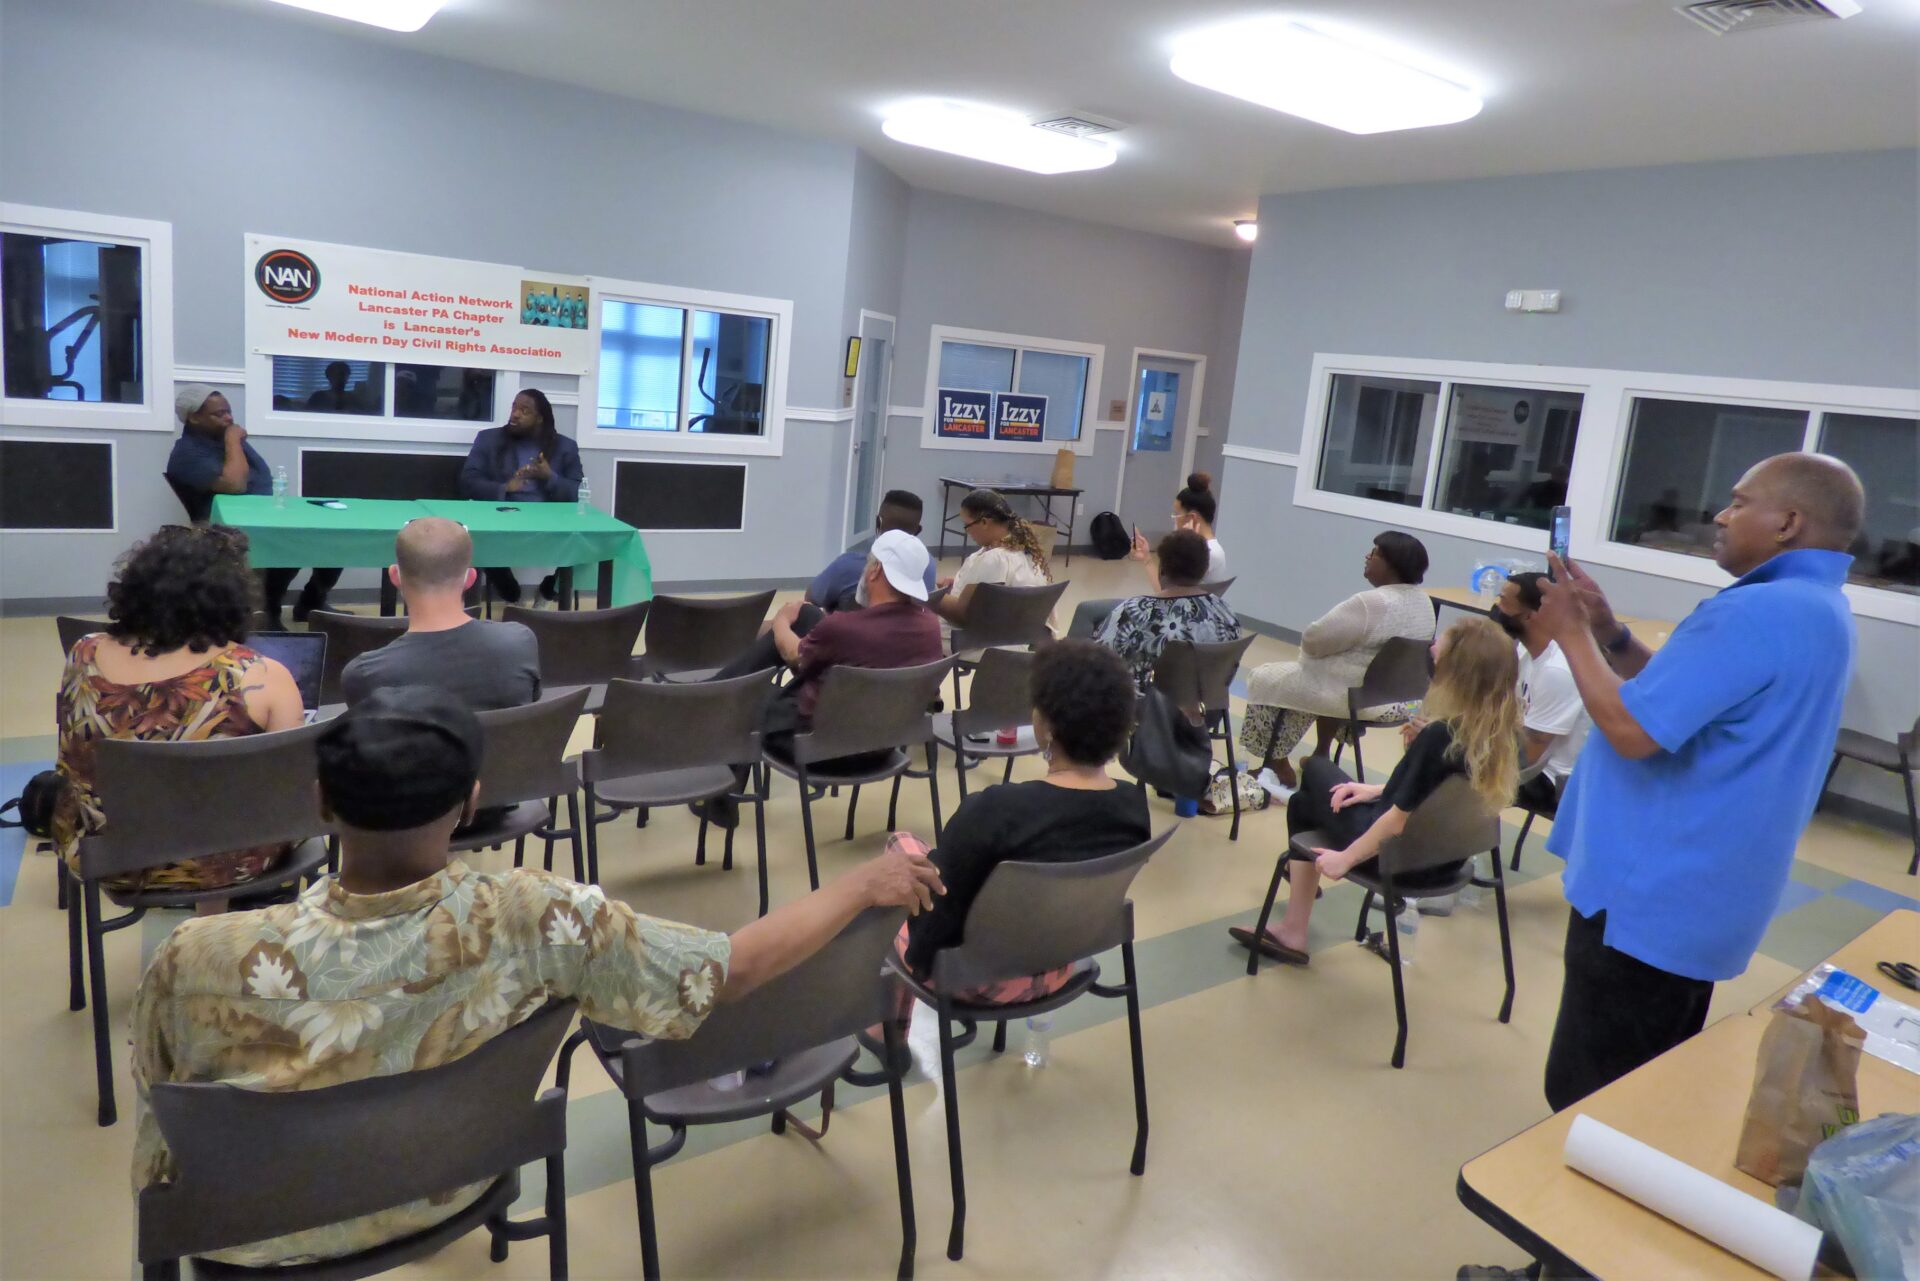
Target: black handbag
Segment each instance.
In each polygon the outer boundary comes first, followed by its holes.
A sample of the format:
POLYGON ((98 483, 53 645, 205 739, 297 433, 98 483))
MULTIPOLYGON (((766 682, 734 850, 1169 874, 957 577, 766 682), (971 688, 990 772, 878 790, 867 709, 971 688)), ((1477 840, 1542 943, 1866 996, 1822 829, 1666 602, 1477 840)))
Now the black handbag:
POLYGON ((1203 725, 1193 722, 1168 692, 1150 685, 1139 702, 1137 724, 1122 764, 1133 777, 1144 784, 1154 786, 1179 798, 1199 798, 1205 793, 1214 771, 1212 743, 1203 725))
POLYGON ((43 770, 29 778, 20 796, 0 804, 0 827, 20 827, 36 838, 48 838, 56 801, 64 786, 63 777, 55 770, 43 770), (5 817, 17 811, 18 818, 5 817))

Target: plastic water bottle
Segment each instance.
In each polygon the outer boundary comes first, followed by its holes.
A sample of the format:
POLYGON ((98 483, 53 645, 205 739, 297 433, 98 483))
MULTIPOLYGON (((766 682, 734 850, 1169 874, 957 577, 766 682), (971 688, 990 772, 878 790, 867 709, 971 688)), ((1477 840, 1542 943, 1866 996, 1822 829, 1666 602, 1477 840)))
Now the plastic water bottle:
POLYGON ((1420 917, 1417 907, 1417 900, 1405 900, 1401 911, 1393 918, 1392 924, 1397 931, 1400 962, 1403 967, 1414 964, 1416 936, 1420 926, 1420 917))
POLYGON ((577 491, 577 512, 583 515, 591 511, 591 488, 584 476, 577 491))
POLYGON ((1026 1044, 1023 1059, 1028 1067, 1037 1069, 1045 1067, 1049 1060, 1049 1034, 1053 1021, 1051 1015, 1041 1015, 1026 1019, 1026 1044))
POLYGON ((274 504, 277 508, 285 508, 287 501, 287 496, 289 492, 289 478, 285 465, 275 467, 272 477, 272 493, 274 504))

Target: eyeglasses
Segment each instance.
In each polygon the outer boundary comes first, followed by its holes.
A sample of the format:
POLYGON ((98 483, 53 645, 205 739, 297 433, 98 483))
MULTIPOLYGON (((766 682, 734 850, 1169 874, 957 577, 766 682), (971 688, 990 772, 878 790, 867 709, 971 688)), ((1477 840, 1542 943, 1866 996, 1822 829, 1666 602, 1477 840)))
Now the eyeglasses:
POLYGON ((969 531, 978 524, 984 523, 990 518, 983 516, 970 521, 963 522, 963 532, 969 531))

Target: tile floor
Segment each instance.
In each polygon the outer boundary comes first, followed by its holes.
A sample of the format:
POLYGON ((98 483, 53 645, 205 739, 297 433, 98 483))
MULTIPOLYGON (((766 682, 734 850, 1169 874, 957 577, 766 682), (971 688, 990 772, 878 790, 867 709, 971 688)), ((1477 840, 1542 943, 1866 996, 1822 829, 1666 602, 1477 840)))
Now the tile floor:
MULTIPOLYGON (((1407 1069, 1386 1066, 1395 1030, 1386 968, 1350 942, 1357 892, 1336 886, 1315 916, 1316 958, 1307 971, 1266 966, 1252 979, 1224 927, 1252 920, 1285 837, 1279 809, 1247 817, 1238 843, 1227 841, 1227 820, 1191 819, 1135 887, 1152 1132, 1146 1176, 1130 1178, 1131 1110, 1123 1007, 1088 997, 1059 1013, 1050 1066, 1037 1072, 980 1044, 962 1054, 958 1074, 970 1192, 968 1255, 956 1265, 943 1257, 948 1208, 940 1084, 919 1073, 907 1093, 922 1277, 1363 1278, 1450 1276, 1460 1261, 1518 1262, 1515 1250, 1461 1207, 1453 1194, 1458 1165, 1546 1114, 1539 1078, 1557 999, 1565 912, 1558 871, 1537 823, 1510 897, 1519 990, 1512 1024, 1495 1022, 1502 984, 1493 907, 1425 920, 1408 986, 1412 1028, 1407 1069)), ((52 860, 0 835, 0 1277, 117 1279, 132 1275, 131 1108, 108 1130, 94 1126, 88 1018, 65 1009, 64 924, 53 906, 52 860)), ((845 1090, 824 1145, 748 1123, 702 1131, 654 1177, 664 1266, 669 1276, 822 1278, 891 1276, 898 1232, 886 1106, 874 1091, 845 1090)), ((1916 905, 1903 837, 1820 816, 1802 839, 1792 885, 1750 971, 1719 989, 1714 1015, 1743 1010, 1895 907, 1916 905)), ((639 1265, 625 1113, 597 1065, 579 1062, 568 1158, 573 1270, 581 1278, 635 1275, 639 1265)), ((754 912, 752 865, 693 867, 694 821, 682 811, 608 829, 602 855, 606 887, 641 910, 726 929, 754 912)), ((0 795, 52 757, 51 701, 60 668, 51 618, 0 619, 0 795)), ((545 1250, 531 1242, 493 1266, 476 1236, 405 1272, 419 1277, 543 1277, 545 1250)), ((110 1006, 121 1035, 142 959, 178 919, 159 914, 109 941, 110 1006)), ((805 888, 797 809, 790 786, 768 814, 776 902, 805 888)), ((1132 566, 1075 558, 1068 601, 1129 591, 1132 566)), ((823 875, 878 851, 884 814, 870 803, 853 842, 824 842, 823 875)), ((930 830, 924 790, 904 789, 902 825, 930 830)), ((1398 738, 1376 731, 1367 744, 1374 770, 1391 766, 1398 738)), ((1249 663, 1290 656, 1290 646, 1260 638, 1249 663)), ((537 1205, 539 1178, 528 1178, 525 1204, 537 1205)), ((837 801, 820 830, 837 836, 837 801)), ((132 1097, 120 1048, 121 1098, 132 1097)))

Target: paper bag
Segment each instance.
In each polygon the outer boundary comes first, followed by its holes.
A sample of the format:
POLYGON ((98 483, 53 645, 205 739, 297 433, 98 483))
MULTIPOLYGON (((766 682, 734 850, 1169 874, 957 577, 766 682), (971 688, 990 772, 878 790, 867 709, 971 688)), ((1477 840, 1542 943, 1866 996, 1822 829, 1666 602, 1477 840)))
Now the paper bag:
POLYGON ((1062 448, 1057 451, 1050 482, 1054 488, 1071 488, 1073 484, 1075 454, 1072 449, 1062 448))
POLYGON ((1856 1077, 1864 1033, 1849 1015, 1815 998, 1777 1003, 1761 1041, 1755 1075, 1736 1156, 1736 1167, 1770 1185, 1797 1184, 1803 1178, 1810 1151, 1831 1135, 1860 1120, 1856 1077))

